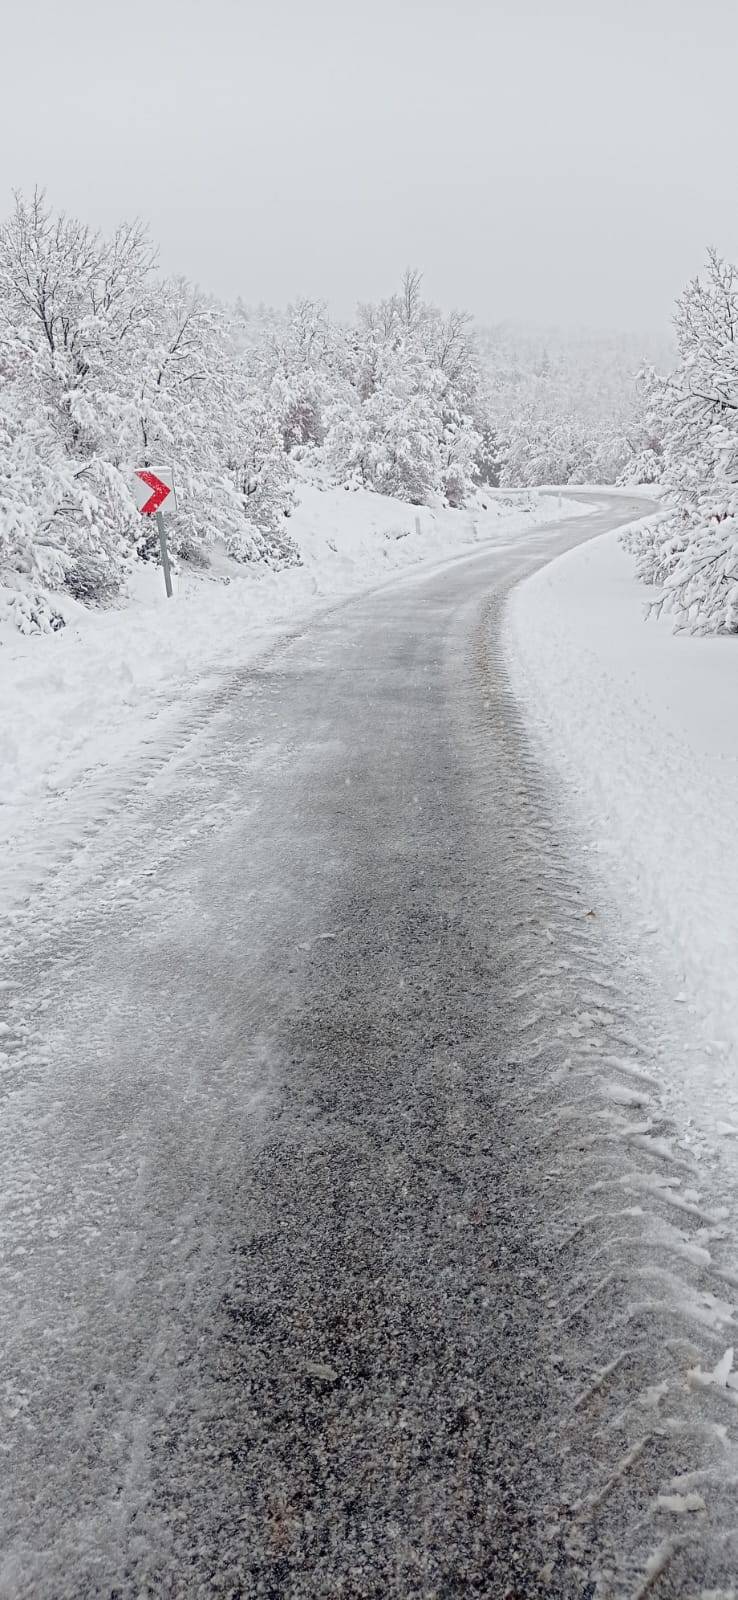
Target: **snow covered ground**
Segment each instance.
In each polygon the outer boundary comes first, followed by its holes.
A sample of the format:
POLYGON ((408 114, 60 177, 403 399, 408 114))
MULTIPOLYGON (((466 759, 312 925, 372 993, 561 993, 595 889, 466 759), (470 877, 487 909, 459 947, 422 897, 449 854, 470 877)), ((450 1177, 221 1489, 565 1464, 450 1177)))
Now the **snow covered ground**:
POLYGON ((674 1091, 696 1132, 738 1138, 738 646, 729 638, 700 639, 673 635, 668 622, 643 621, 649 592, 635 579, 632 562, 614 532, 567 553, 515 590, 508 609, 506 643, 514 690, 524 700, 537 747, 558 775, 604 902, 615 899, 625 921, 647 945, 666 993, 683 1019, 686 1072, 675 1063, 674 1091))
POLYGON ((117 805, 125 773, 156 758, 176 734, 206 712, 229 675, 247 664, 279 634, 302 625, 317 609, 385 580, 408 565, 445 560, 482 541, 506 542, 558 517, 586 511, 587 506, 534 493, 489 493, 482 504, 466 511, 432 510, 373 494, 304 484, 290 530, 302 552, 303 566, 276 573, 262 567, 237 565, 216 551, 209 573, 179 577, 174 601, 166 602, 159 570, 141 568, 129 604, 121 610, 89 612, 68 598, 58 604, 69 624, 57 634, 22 636, 0 609, 0 905, 8 908, 27 897, 66 848, 82 835, 91 810, 117 805))

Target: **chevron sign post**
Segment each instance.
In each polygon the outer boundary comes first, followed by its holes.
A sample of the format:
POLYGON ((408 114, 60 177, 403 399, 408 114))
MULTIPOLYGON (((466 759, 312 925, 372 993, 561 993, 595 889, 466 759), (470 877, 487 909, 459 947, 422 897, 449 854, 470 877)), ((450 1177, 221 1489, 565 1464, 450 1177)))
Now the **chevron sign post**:
POLYGON ((138 510, 144 516, 155 516, 159 538, 163 572, 167 597, 172 597, 171 573, 166 540, 166 531, 161 506, 171 495, 173 504, 176 505, 173 474, 170 468, 141 468, 134 471, 134 493, 138 510))

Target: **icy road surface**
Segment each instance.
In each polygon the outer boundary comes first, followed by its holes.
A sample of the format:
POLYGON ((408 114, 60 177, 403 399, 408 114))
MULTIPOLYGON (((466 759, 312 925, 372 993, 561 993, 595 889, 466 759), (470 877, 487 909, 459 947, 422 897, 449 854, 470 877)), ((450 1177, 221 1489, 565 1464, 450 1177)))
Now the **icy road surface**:
POLYGON ((736 1286, 731 1231, 663 1107, 669 1019, 625 935, 596 909, 571 835, 532 759, 498 659, 498 622, 508 587, 554 553, 639 512, 631 500, 600 495, 592 516, 402 581, 333 610, 232 679, 190 737, 133 786, 124 806, 90 819, 90 838, 5 935, 2 998, 2 1452, 0 1594, 37 1600, 211 1596, 378 1600, 394 1597, 685 1597, 730 1590, 738 1565, 732 1444, 738 1400, 730 1353, 736 1286))

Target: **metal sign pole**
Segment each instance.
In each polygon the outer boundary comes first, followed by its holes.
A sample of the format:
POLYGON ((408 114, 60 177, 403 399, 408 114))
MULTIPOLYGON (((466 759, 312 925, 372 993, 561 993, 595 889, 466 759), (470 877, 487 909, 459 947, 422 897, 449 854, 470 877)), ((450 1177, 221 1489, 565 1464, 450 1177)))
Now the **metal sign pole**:
POLYGON ((166 538, 164 518, 162 512, 156 511, 155 516, 159 537, 161 557, 167 597, 172 597, 173 592, 169 559, 166 538))

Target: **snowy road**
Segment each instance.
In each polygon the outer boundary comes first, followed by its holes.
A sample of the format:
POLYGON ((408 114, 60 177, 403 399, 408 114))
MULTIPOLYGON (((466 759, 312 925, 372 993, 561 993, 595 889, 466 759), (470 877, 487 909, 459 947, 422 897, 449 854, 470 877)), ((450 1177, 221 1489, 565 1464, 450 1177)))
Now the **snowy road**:
POLYGON ((738 1565, 726 1440, 738 1400, 722 1366, 734 1310, 724 1220, 700 1193, 690 1157, 663 1116, 656 1066, 665 1032, 635 952, 592 908, 583 867, 531 756, 498 659, 498 622, 508 587, 555 552, 639 512, 633 502, 603 494, 592 516, 399 582, 332 611, 237 676, 193 737, 137 787, 15 928, 4 972, 2 1168, 3 1172, 1 1594, 8 1597, 276 1596, 355 1600, 393 1596, 692 1596, 728 1585, 738 1565))

